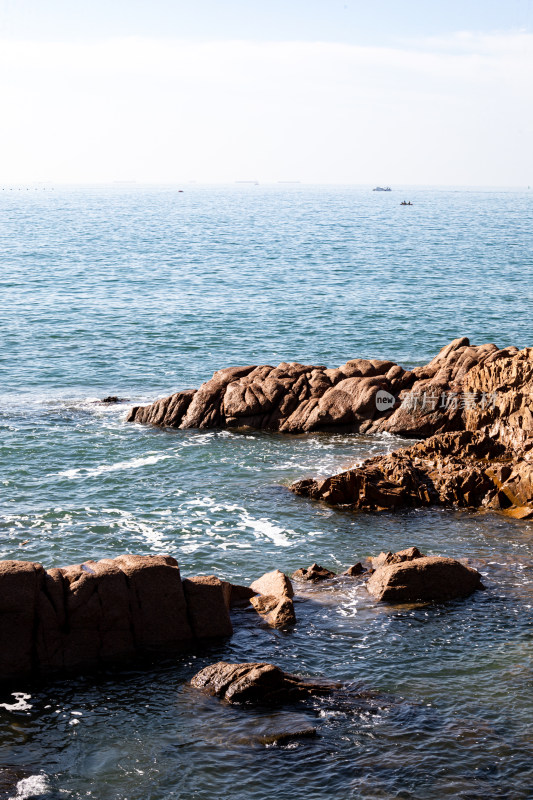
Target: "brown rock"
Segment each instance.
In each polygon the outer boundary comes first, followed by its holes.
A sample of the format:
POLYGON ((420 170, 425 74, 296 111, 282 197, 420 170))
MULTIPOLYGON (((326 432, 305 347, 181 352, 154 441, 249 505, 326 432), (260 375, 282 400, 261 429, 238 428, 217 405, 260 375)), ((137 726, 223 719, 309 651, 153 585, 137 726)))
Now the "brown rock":
POLYGON ((250 598, 250 603, 255 609, 272 627, 279 628, 283 628, 294 625, 296 622, 293 600, 285 595, 280 596, 266 595, 258 595, 250 598))
POLYGON ((318 582, 336 577, 336 573, 314 563, 308 568, 302 568, 295 571, 292 576, 294 579, 314 582, 318 582))
POLYGON ((194 577, 183 580, 183 588, 187 605, 187 611, 191 627, 195 637, 199 639, 230 636, 233 632, 229 611, 231 592, 231 585, 212 575, 194 577))
POLYGON ((478 589, 484 589, 480 574, 475 570, 453 559, 435 556, 431 557, 427 556, 391 564, 385 564, 375 571, 366 584, 368 590, 377 600, 395 603, 403 603, 421 601, 441 601, 468 596, 478 589))
MULTIPOLYGON (((274 368, 270 365, 229 368, 218 371, 196 391, 180 392, 147 406, 131 409, 129 421, 184 428, 229 427, 244 426, 290 432, 321 430, 386 430, 412 436, 421 436, 464 428, 462 407, 441 401, 451 389, 458 387, 499 352, 495 345, 472 346, 464 337, 449 344, 426 366, 408 372, 394 362, 375 359, 352 359, 337 369, 293 363, 283 363, 274 368), (381 390, 393 395, 395 402, 386 408, 377 408, 376 395, 381 390), (417 398, 414 409, 412 398, 417 398)), ((518 352, 507 349, 504 356, 511 358, 518 352)))
POLYGON ((184 594, 177 560, 169 556, 146 556, 126 555, 113 559, 126 577, 129 586, 135 645, 137 650, 148 651, 181 648, 192 639, 192 632, 188 621, 184 594))
POLYGON ((423 557, 423 555, 415 546, 407 549, 393 553, 389 551, 380 553, 378 557, 371 558, 371 562, 373 570, 376 570, 380 567, 389 564, 394 564, 412 560, 423 557))
MULTIPOLYGON (((182 582, 177 562, 169 556, 126 556, 87 562, 45 572, 40 564, 14 561, 0 562, 0 681, 10 681, 25 676, 77 670, 112 664, 143 654, 182 650, 191 644, 193 637, 200 638, 232 635, 229 610, 232 600, 252 596, 254 591, 246 587, 236 587, 213 576, 199 576, 182 582)), ((280 595, 268 613, 274 624, 289 624, 292 601, 285 595, 280 595)))
POLYGON ((276 597, 286 596, 290 598, 294 597, 294 591, 290 579, 278 569, 271 572, 266 573, 260 578, 253 582, 250 587, 253 591, 259 594, 278 596, 276 597))
POLYGON ((230 601, 230 608, 239 607, 249 606, 251 598, 256 594, 250 587, 233 584, 231 584, 230 601))
POLYGON ((365 568, 362 566, 361 562, 357 562, 356 564, 348 568, 348 569, 341 573, 341 576, 356 577, 366 572, 365 568))
POLYGON ((34 632, 38 594, 44 578, 44 570, 40 564, 18 561, 1 561, 0 569, 0 680, 5 680, 15 676, 23 678, 31 673, 34 666, 34 632))
POLYGON ((211 695, 231 703, 274 704, 302 700, 310 697, 329 694, 335 686, 324 682, 312 682, 301 679, 294 675, 283 672, 280 668, 268 663, 254 663, 232 664, 225 662, 219 662, 203 669, 192 678, 191 685, 211 695))

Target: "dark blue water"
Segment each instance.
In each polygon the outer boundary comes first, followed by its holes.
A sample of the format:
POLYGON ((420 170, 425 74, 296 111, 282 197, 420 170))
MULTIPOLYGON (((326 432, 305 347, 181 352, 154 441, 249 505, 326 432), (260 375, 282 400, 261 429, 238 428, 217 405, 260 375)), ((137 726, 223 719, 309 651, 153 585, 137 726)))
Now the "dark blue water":
POLYGON ((256 628, 252 618, 241 612, 233 641, 151 669, 23 689, 30 697, 0 697, 0 796, 125 800, 291 798, 502 798, 520 800, 533 797, 532 523, 439 510, 380 516, 358 516, 316 505, 290 494, 284 485, 305 475, 326 474, 402 443, 391 436, 242 434, 226 432, 162 431, 123 423, 128 405, 197 385, 222 366, 295 360, 332 367, 357 356, 392 358, 406 366, 424 363, 452 338, 468 334, 473 343, 531 345, 533 203, 529 193, 429 189, 404 192, 415 205, 401 208, 402 193, 381 194, 356 188, 190 187, 183 193, 168 189, 121 189, 0 192, 1 316, 0 456, 1 480, 0 557, 38 560, 48 567, 127 552, 173 554, 186 574, 208 572, 245 582, 276 566, 288 572, 315 560, 337 570, 378 551, 416 545, 425 551, 467 558, 482 571, 488 590, 469 600, 435 607, 393 609, 374 605, 359 584, 342 585, 334 595, 317 590, 297 602, 298 624, 291 634, 256 628), (185 683, 201 666, 219 659, 270 660, 294 671, 349 681, 376 693, 374 706, 337 711, 320 705, 271 713, 230 709, 197 696, 185 683), (304 723, 317 726, 319 737, 283 746, 257 745, 257 733, 304 723), (130 402, 109 408, 94 401, 113 393, 130 402))

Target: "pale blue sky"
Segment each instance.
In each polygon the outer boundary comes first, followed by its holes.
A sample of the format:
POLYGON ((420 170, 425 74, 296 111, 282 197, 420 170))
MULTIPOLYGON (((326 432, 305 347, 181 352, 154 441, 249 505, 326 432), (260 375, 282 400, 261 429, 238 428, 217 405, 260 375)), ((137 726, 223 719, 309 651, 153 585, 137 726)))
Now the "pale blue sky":
POLYGON ((0 173, 4 183, 56 182, 89 183, 135 180, 141 183, 166 183, 300 180, 307 183, 484 185, 525 186, 533 183, 533 27, 533 0, 251 0, 173 0, 0 0, 0 173))
POLYGON ((391 44, 403 37, 421 37, 448 34, 463 30, 488 32, 522 29, 530 30, 533 23, 533 0, 1 0, 0 35, 8 37, 69 40, 94 37, 139 35, 154 37, 160 36, 201 40, 208 39, 242 39, 265 40, 332 41, 356 44, 391 44))

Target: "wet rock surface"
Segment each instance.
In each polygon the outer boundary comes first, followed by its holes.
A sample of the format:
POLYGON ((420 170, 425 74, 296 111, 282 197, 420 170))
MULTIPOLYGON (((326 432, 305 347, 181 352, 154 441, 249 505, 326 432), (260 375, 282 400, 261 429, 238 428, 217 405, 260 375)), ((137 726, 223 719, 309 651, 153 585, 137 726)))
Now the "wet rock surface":
POLYGON ((302 700, 310 697, 328 695, 338 688, 338 684, 325 681, 316 682, 307 680, 285 672, 273 664, 258 662, 235 664, 220 661, 204 668, 191 679, 192 686, 229 703, 247 703, 271 705, 302 700))
POLYGON ((318 582, 336 577, 337 574, 315 563, 313 563, 309 568, 302 568, 295 571, 292 576, 294 579, 313 582, 318 582))
POLYGON ((484 589, 480 573, 476 570, 461 563, 455 559, 438 556, 416 556, 395 561, 394 556, 399 556, 403 553, 393 554, 383 554, 374 561, 378 561, 385 556, 369 579, 366 585, 369 592, 379 601, 394 603, 404 603, 421 601, 430 602, 439 602, 457 598, 467 597, 477 590, 484 589))
POLYGON ((357 563, 351 566, 346 570, 341 573, 341 577, 357 577, 363 575, 367 570, 363 566, 361 562, 357 562, 357 563))

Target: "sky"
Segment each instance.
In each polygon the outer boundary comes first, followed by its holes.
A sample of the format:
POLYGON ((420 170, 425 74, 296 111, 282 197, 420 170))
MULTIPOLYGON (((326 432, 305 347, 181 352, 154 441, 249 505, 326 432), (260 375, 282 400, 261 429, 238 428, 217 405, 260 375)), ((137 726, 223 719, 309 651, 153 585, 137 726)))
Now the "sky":
POLYGON ((68 0, 0 0, 0 183, 96 183, 122 181, 145 183, 222 183, 244 180, 355 184, 518 186, 533 184, 533 0, 311 0, 68 0))

